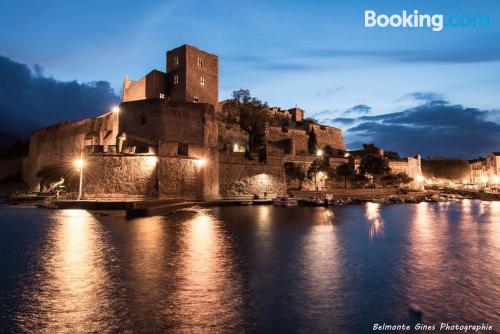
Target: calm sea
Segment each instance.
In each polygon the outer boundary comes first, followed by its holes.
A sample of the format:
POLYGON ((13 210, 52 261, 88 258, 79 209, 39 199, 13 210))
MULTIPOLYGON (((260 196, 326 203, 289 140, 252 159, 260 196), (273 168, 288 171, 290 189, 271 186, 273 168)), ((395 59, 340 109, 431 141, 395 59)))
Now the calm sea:
POLYGON ((81 210, 49 210, 37 208, 0 206, 0 332, 20 333, 370 333, 374 324, 438 324, 442 322, 473 324, 488 323, 500 331, 500 202, 465 201, 395 205, 382 205, 371 203, 329 209, 308 207, 284 208, 269 206, 229 207, 184 210, 171 215, 127 220, 118 211, 103 215, 81 210), (421 317, 408 311, 411 303, 424 310, 421 317))

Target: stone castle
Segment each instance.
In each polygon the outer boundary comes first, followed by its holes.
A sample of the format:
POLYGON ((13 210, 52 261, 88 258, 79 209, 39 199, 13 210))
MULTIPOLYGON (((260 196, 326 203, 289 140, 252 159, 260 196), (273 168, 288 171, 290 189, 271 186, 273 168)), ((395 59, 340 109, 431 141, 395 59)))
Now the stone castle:
POLYGON ((43 176, 40 171, 49 169, 53 166, 67 166, 68 171, 72 171, 71 162, 82 154, 85 160, 83 190, 86 198, 113 197, 180 197, 202 199, 263 194, 272 195, 285 194, 287 187, 284 167, 287 162, 307 165, 319 157, 308 147, 308 141, 313 131, 316 138, 318 149, 328 146, 339 154, 329 158, 332 166, 345 162, 345 145, 340 129, 324 125, 319 125, 304 119, 303 110, 299 108, 284 110, 277 108, 269 108, 268 113, 289 119, 289 126, 267 124, 265 131, 265 158, 261 159, 255 153, 245 152, 249 137, 238 125, 223 123, 218 117, 224 102, 218 102, 218 57, 190 45, 183 45, 166 53, 166 72, 154 70, 138 80, 124 79, 122 101, 117 111, 75 122, 66 122, 35 131, 31 136, 29 156, 23 163, 23 177, 32 190, 39 189, 43 176))

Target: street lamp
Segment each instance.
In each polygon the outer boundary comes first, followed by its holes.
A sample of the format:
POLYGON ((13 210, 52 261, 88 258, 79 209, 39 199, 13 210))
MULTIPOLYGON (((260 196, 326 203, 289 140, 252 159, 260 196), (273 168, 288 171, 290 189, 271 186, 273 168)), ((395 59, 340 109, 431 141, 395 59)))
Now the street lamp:
POLYGON ((77 170, 80 174, 79 179, 79 189, 78 200, 81 200, 82 196, 82 192, 83 176, 83 168, 85 164, 83 159, 81 158, 74 160, 74 164, 77 170))
POLYGON ((323 156, 323 151, 320 149, 318 149, 316 153, 317 156, 323 156))
POLYGON ((195 160, 196 165, 199 167, 203 167, 205 164, 206 166, 207 160, 202 158, 203 159, 199 159, 195 160))
POLYGON ((117 113, 119 113, 120 109, 118 106, 114 106, 112 109, 112 112, 117 113))

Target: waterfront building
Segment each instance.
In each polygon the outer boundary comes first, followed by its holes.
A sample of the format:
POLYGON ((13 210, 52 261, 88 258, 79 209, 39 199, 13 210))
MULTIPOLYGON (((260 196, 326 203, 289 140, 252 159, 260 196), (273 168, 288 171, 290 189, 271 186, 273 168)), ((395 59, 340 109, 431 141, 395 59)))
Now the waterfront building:
MULTIPOLYGON (((304 110, 298 107, 283 109, 279 107, 269 108, 270 121, 265 125, 264 146, 257 152, 248 152, 249 135, 236 124, 224 123, 219 117, 225 101, 218 102, 218 57, 192 46, 184 45, 166 52, 166 71, 152 70, 140 79, 134 80, 124 76, 122 101, 119 107, 104 115, 75 122, 63 122, 50 127, 34 131, 30 141, 29 157, 23 162, 23 176, 31 190, 40 190, 46 175, 40 171, 57 170, 56 166, 70 164, 76 157, 85 156, 85 171, 83 175, 84 193, 86 197, 175 197, 204 199, 224 197, 263 195, 271 196, 286 193, 287 187, 284 165, 292 162, 306 167, 318 158, 318 153, 327 148, 334 153, 328 160, 333 168, 349 160, 345 155, 346 149, 341 129, 316 123, 304 117, 304 110), (315 138, 311 149, 311 137, 315 138)), ((392 163, 395 169, 405 172, 412 177, 420 167, 418 160, 407 159, 392 163)))

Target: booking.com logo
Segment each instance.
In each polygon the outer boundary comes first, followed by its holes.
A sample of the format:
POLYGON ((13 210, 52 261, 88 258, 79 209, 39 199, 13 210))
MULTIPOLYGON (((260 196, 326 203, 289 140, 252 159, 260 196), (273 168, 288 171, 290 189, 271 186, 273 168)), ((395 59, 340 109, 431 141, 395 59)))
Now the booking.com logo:
POLYGON ((446 27, 450 27, 454 28, 458 27, 469 28, 482 28, 489 27, 491 23, 489 15, 450 15, 445 18, 445 14, 422 14, 417 10, 409 11, 403 10, 401 14, 394 14, 390 15, 384 14, 378 14, 373 10, 365 10, 365 27, 368 28, 378 27, 383 28, 389 27, 400 28, 429 28, 436 32, 442 31, 446 27))

